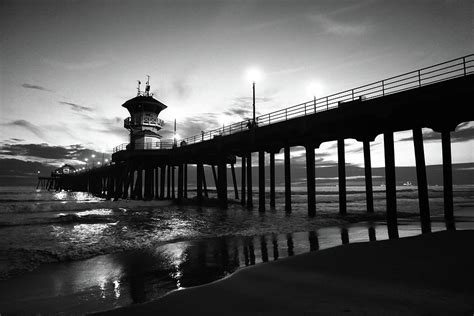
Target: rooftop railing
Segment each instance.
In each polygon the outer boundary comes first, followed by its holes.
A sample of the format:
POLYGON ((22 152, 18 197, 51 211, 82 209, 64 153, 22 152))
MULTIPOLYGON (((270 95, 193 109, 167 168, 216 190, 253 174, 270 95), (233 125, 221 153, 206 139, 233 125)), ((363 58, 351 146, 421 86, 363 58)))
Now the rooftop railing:
POLYGON ((208 131, 204 131, 199 134, 182 139, 177 143, 181 146, 185 144, 192 144, 210 140, 216 137, 224 136, 239 133, 250 129, 264 126, 333 109, 337 108, 342 104, 346 102, 358 100, 363 101, 382 97, 392 94, 397 93, 464 76, 474 73, 474 54, 470 54, 465 56, 389 78, 330 95, 292 106, 256 117, 255 124, 251 120, 243 121, 219 128, 208 131))
POLYGON ((160 118, 136 117, 129 117, 124 120, 124 127, 127 128, 138 126, 149 126, 162 128, 165 125, 163 120, 159 119, 160 118))
POLYGON ((161 141, 159 142, 138 142, 133 144, 125 143, 122 144, 117 146, 113 149, 113 153, 126 150, 158 150, 171 149, 175 147, 176 147, 174 142, 172 141, 161 141))

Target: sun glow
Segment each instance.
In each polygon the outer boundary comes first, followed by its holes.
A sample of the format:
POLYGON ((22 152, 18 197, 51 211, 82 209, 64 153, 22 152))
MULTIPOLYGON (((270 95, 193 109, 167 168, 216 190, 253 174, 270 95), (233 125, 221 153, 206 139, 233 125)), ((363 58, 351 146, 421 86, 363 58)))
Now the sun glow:
POLYGON ((308 84, 306 92, 308 97, 314 97, 319 98, 323 96, 324 90, 324 86, 320 83, 322 82, 318 81, 314 80, 316 81, 312 81, 308 84))
POLYGON ((252 82, 258 82, 263 80, 264 76, 263 72, 260 68, 256 67, 251 67, 247 69, 245 75, 246 80, 252 82))

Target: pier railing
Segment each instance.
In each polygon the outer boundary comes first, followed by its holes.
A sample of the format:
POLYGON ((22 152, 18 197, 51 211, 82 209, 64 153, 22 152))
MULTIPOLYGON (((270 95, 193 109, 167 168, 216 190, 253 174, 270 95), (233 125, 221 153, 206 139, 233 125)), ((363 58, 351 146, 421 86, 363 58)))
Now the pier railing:
MULTIPOLYGON (((425 86, 439 82, 448 80, 468 75, 474 73, 474 54, 470 54, 462 57, 406 73, 337 93, 292 106, 256 117, 255 125, 251 120, 243 121, 219 128, 208 131, 204 131, 200 134, 188 137, 183 139, 178 142, 179 146, 186 144, 192 144, 213 139, 217 137, 239 133, 250 129, 264 126, 333 109, 337 108, 343 103, 357 100, 361 101, 383 97, 392 94, 425 86)), ((113 149, 115 152, 120 150, 113 149)))
POLYGON ((159 142, 139 142, 132 144, 126 143, 120 144, 122 145, 117 146, 113 149, 113 153, 114 153, 125 150, 150 150, 171 149, 177 146, 175 144, 173 141, 163 141, 159 142))
MULTIPOLYGON (((255 124, 258 127, 264 126, 279 122, 320 112, 338 108, 341 103, 357 100, 368 100, 424 86, 474 73, 474 53, 466 56, 451 60, 396 76, 348 90, 323 97, 318 98, 280 110, 265 114, 257 117, 255 124)), ((200 134, 182 139, 187 144, 191 144, 212 139, 220 136, 233 134, 247 130, 253 127, 251 120, 247 120, 212 130, 203 132, 200 134)))

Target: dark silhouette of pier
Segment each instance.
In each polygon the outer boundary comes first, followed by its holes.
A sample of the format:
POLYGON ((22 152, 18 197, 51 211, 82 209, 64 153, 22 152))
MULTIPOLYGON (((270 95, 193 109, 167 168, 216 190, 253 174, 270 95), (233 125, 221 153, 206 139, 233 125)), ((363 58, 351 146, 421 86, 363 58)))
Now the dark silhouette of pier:
POLYGON ((471 104, 474 97, 474 54, 462 57, 297 105, 257 117, 252 124, 244 121, 183 139, 178 142, 149 147, 142 144, 126 144, 115 147, 111 165, 63 176, 60 182, 60 188, 68 190, 83 190, 115 199, 176 199, 179 204, 188 198, 187 165, 196 165, 197 187, 196 203, 202 203, 207 193, 204 165, 212 166, 219 204, 224 207, 228 204, 228 168, 229 164, 236 199, 251 209, 254 204, 252 154, 258 152, 258 210, 264 212, 266 207, 265 156, 269 154, 270 207, 275 207, 275 154, 284 151, 285 199, 285 211, 291 213, 291 172, 290 147, 303 146, 306 150, 306 167, 308 216, 316 215, 316 178, 315 151, 323 142, 337 141, 339 173, 339 211, 342 215, 347 213, 344 139, 352 138, 363 143, 367 208, 367 212, 373 212, 373 201, 370 144, 378 135, 383 134, 386 178, 387 221, 390 237, 398 237, 395 168, 394 132, 413 130, 421 220, 424 232, 430 232, 430 215, 423 144, 422 128, 430 128, 441 134, 443 163, 445 218, 449 228, 454 229, 451 148, 450 134, 461 123, 474 120, 474 112, 471 104), (242 161, 240 191, 239 195, 234 166, 238 158, 242 161), (177 183, 174 182, 177 168, 177 183))

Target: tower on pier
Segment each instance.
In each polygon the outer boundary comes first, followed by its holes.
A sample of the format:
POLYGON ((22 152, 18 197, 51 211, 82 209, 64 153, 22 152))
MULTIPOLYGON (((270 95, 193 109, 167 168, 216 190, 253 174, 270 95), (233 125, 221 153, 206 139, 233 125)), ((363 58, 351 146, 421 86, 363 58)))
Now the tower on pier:
POLYGON ((150 92, 149 75, 148 77, 144 92, 140 90, 141 81, 138 81, 137 96, 129 100, 122 105, 124 107, 128 110, 131 116, 124 120, 124 127, 130 131, 130 144, 128 145, 128 149, 159 149, 161 136, 158 133, 164 124, 163 120, 158 118, 160 112, 168 107, 152 97, 154 95, 150 92))

